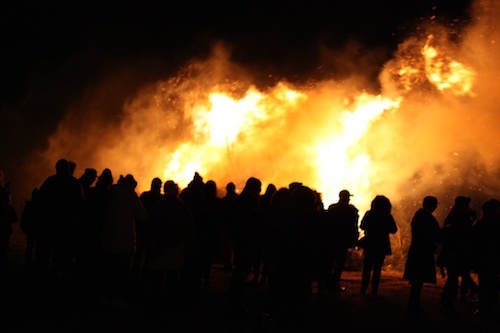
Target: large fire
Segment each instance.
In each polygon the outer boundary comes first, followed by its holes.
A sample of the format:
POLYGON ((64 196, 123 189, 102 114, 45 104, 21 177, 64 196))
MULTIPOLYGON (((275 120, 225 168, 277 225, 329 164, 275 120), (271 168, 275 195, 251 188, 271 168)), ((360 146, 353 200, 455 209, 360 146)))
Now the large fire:
POLYGON ((95 167, 99 172, 108 166, 115 175, 132 173, 139 182, 138 192, 147 190, 153 177, 174 180, 184 188, 198 171, 205 180, 213 179, 221 190, 231 180, 241 189, 246 179, 252 176, 260 178, 265 185, 272 183, 279 187, 286 187, 290 182, 299 181, 321 193, 325 206, 337 201, 339 191, 345 188, 354 194, 352 201, 363 214, 376 194, 389 196, 404 224, 425 195, 435 194, 445 206, 458 194, 470 194, 476 200, 497 195, 495 185, 488 185, 487 177, 498 174, 499 151, 496 84, 500 76, 497 61, 498 48, 495 39, 498 35, 493 23, 500 11, 476 5, 477 21, 453 42, 448 38, 447 29, 435 27, 423 36, 407 39, 381 71, 379 92, 363 89, 355 79, 309 81, 302 85, 281 80, 270 87, 263 88, 252 82, 252 74, 230 61, 230 54, 221 46, 215 47, 211 58, 191 63, 176 76, 146 88, 125 105, 117 124, 99 127, 99 118, 90 109, 98 109, 99 98, 81 112, 70 113, 50 140, 50 147, 44 154, 48 171, 41 178, 51 173, 56 160, 61 157, 72 159, 82 168, 95 167))

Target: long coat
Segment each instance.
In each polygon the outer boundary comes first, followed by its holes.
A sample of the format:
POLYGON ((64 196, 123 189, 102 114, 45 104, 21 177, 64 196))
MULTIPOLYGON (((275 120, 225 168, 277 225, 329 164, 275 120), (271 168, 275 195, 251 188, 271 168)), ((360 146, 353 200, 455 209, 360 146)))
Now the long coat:
POLYGON ((435 257, 436 243, 438 239, 440 228, 438 223, 432 213, 421 208, 415 214, 411 222, 412 238, 409 250, 404 273, 404 279, 417 282, 428 283, 436 283, 436 266, 435 257))

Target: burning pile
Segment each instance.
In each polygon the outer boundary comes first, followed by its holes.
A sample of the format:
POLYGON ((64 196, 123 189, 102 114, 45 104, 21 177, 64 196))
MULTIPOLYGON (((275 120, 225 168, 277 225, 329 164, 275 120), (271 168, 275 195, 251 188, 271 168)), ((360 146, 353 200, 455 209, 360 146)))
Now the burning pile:
POLYGON ((392 60, 387 63, 380 74, 380 92, 374 93, 360 89, 354 79, 340 81, 328 80, 299 85, 282 80, 265 89, 256 87, 250 74, 229 60, 230 56, 221 46, 215 48, 212 57, 205 61, 191 63, 176 76, 146 88, 125 105, 119 123, 105 127, 95 126, 92 121, 82 124, 80 116, 70 114, 51 138, 49 149, 43 154, 50 169, 55 160, 62 156, 78 161, 79 165, 101 169, 108 167, 116 174, 132 173, 139 182, 138 191, 146 190, 152 178, 171 179, 185 187, 197 171, 207 180, 212 178, 221 189, 231 180, 241 188, 247 178, 253 176, 262 180, 264 185, 272 183, 280 187, 297 180, 320 192, 326 205, 338 200, 338 191, 347 187, 354 195, 352 201, 362 211, 367 210, 374 195, 383 194, 389 197, 397 210, 412 214, 423 196, 431 194, 450 201, 459 193, 479 199, 496 195, 496 185, 486 178, 498 174, 499 154, 495 87, 500 73, 495 55, 499 53, 495 40, 498 34, 492 23, 498 17, 498 9, 490 8, 486 10, 478 5, 476 9, 477 21, 455 42, 450 41, 447 29, 434 27, 421 37, 413 37, 402 44, 392 60))

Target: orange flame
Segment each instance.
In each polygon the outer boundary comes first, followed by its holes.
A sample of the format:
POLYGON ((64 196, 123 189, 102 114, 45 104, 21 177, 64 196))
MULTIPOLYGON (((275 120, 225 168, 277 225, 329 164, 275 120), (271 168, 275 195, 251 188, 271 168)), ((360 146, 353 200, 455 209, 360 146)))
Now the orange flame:
MULTIPOLYGON (((125 106, 118 126, 108 133, 88 121, 86 129, 76 114, 70 114, 52 137, 46 156, 48 165, 61 156, 66 156, 84 167, 109 168, 116 174, 134 173, 139 182, 138 191, 146 190, 154 176, 174 180, 182 187, 186 186, 197 171, 205 178, 215 180, 221 189, 231 180, 241 188, 249 176, 259 177, 264 184, 273 183, 278 187, 285 186, 294 181, 300 181, 320 192, 326 205, 336 201, 340 190, 347 187, 354 195, 352 201, 362 210, 367 209, 374 195, 385 194, 395 201, 404 196, 398 187, 411 184, 410 191, 419 195, 429 190, 422 184, 434 182, 441 184, 451 172, 444 166, 471 149, 472 141, 487 158, 486 166, 493 170, 499 151, 483 143, 498 135, 491 125, 496 119, 493 112, 471 121, 470 109, 489 100, 496 101, 496 93, 476 78, 490 74, 486 71, 497 63, 493 61, 479 68, 477 63, 468 64, 467 52, 459 52, 432 34, 423 40, 413 39, 404 43, 381 73, 381 89, 375 93, 365 92, 355 78, 342 81, 333 80, 317 81, 307 85, 293 84, 283 81, 269 88, 257 88, 250 74, 230 61, 230 57, 219 49, 214 50, 214 56, 202 62, 190 64, 187 71, 140 93, 125 106), (71 139, 75 132, 81 133, 90 148, 82 148, 82 139, 71 139), (468 130, 471 126, 484 135, 484 140, 478 140, 476 133, 468 130)), ((485 53, 494 46, 489 42, 477 50, 485 53)))
POLYGON ((453 60, 448 56, 439 53, 438 49, 430 45, 435 36, 431 34, 428 37, 427 42, 422 51, 425 58, 425 67, 428 80, 436 86, 440 91, 449 90, 458 95, 465 95, 476 96, 472 91, 473 84, 477 74, 473 69, 457 61, 453 60))

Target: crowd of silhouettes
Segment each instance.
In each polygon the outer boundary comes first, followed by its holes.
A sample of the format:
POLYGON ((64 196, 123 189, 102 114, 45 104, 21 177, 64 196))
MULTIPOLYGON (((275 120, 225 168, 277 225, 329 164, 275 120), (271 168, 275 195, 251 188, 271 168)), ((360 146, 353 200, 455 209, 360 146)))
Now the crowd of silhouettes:
MULTIPOLYGON (((320 193, 298 182, 279 188, 270 183, 263 194, 261 180, 249 176, 240 194, 232 182, 225 184, 226 194, 219 198, 217 184, 212 180, 204 181, 200 174, 195 173, 191 182, 183 189, 173 180, 152 179, 150 190, 136 194, 137 182, 131 174, 119 176, 116 182, 111 170, 105 168, 99 176, 95 169, 88 168, 79 179, 73 176, 77 164, 61 158, 56 164, 56 172, 34 189, 21 214, 21 228, 26 236, 25 263, 40 270, 50 271, 62 278, 73 273, 79 275, 85 283, 89 295, 101 304, 119 308, 132 306, 128 293, 131 277, 139 277, 149 285, 147 298, 155 302, 197 301, 202 284, 210 284, 214 262, 221 263, 221 269, 232 273, 228 288, 229 298, 235 310, 245 310, 246 300, 244 292, 247 285, 265 285, 268 291, 270 308, 274 316, 298 324, 309 312, 313 282, 317 283, 318 295, 328 292, 342 293, 341 277, 352 248, 363 249, 362 281, 359 292, 365 295, 371 282, 371 295, 378 296, 384 259, 391 253, 390 235, 398 231, 389 198, 378 194, 360 221, 358 209, 350 203, 351 194, 346 190, 339 191, 339 201, 325 208, 320 193)), ((459 196, 441 228, 433 214, 438 204, 437 197, 427 196, 411 221, 411 240, 403 277, 411 284, 407 310, 410 315, 423 315, 421 296, 424 283, 436 283, 437 266, 447 278, 442 292, 441 311, 445 314, 455 314, 454 305, 458 295, 463 299, 478 294, 478 313, 488 315, 498 306, 500 262, 500 202, 496 200, 485 201, 480 219, 469 207, 470 197, 459 196), (471 277, 471 272, 478 273, 478 285, 471 277)), ((4 176, 0 172, 1 212, 1 265, 5 266, 10 235, 17 216, 10 202, 10 192, 4 176)))

